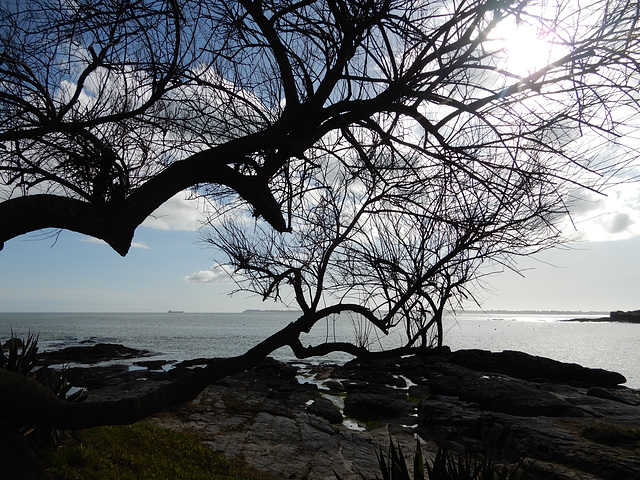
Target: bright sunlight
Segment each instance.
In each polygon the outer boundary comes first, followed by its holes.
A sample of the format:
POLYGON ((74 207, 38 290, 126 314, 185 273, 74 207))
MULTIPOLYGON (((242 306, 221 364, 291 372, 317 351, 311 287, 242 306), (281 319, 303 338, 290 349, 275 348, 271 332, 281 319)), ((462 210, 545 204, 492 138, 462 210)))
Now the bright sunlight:
POLYGON ((536 26, 523 22, 518 25, 515 21, 509 19, 501 22, 492 32, 491 39, 497 42, 498 49, 502 51, 504 58, 504 64, 500 67, 511 74, 522 77, 529 75, 552 62, 558 49, 552 41, 554 35, 552 31, 546 30, 542 25, 536 26))

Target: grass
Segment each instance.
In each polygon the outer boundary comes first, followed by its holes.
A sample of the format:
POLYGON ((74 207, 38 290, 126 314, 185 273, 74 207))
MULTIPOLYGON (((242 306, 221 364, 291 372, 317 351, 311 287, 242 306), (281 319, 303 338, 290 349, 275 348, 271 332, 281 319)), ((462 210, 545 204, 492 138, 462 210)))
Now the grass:
POLYGON ((165 480, 213 480, 274 480, 271 476, 255 470, 240 462, 231 461, 207 448, 191 436, 145 423, 138 423, 128 426, 98 427, 80 431, 68 436, 61 447, 40 452, 47 468, 47 472, 49 480, 165 480))

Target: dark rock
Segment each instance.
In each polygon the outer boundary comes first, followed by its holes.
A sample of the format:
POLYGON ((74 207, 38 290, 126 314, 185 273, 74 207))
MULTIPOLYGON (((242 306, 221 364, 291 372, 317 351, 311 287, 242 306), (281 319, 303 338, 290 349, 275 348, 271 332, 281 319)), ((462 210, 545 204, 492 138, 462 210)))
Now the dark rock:
POLYGON ((92 364, 112 360, 128 359, 142 357, 151 353, 146 350, 139 350, 127 347, 117 344, 108 344, 101 343, 89 346, 81 346, 67 347, 60 350, 45 352, 41 354, 39 362, 47 365, 65 363, 79 363, 92 364))
POLYGON ((635 311, 618 311, 610 312, 610 318, 609 316, 610 321, 616 322, 633 323, 640 323, 640 309, 635 311))
POLYGON ((18 349, 24 348, 24 343, 22 339, 15 337, 9 339, 0 347, 4 350, 8 350, 12 347, 18 349))
POLYGON ((545 391, 532 386, 509 379, 501 378, 490 378, 485 380, 481 380, 467 387, 460 398, 477 404, 485 410, 501 412, 511 415, 530 417, 538 416, 555 417, 583 417, 589 415, 583 411, 545 391))
POLYGON ((200 367, 204 367, 214 363, 220 359, 213 358, 206 358, 200 357, 194 359, 182 361, 175 364, 175 368, 185 368, 200 367))
POLYGON ((299 384, 296 378, 297 372, 297 368, 275 360, 271 358, 266 358, 260 365, 244 374, 244 377, 251 382, 249 388, 254 391, 269 392, 280 397, 285 397, 298 387, 299 384))
POLYGON ((518 379, 500 375, 491 374, 487 375, 455 365, 442 364, 433 369, 432 377, 428 379, 427 385, 432 392, 441 395, 453 396, 470 403, 477 404, 481 409, 506 413, 519 416, 568 416, 573 417, 586 416, 585 412, 574 405, 550 393, 538 385, 518 379))
POLYGON ((628 405, 638 405, 637 403, 626 400, 625 398, 607 389, 600 387, 592 387, 587 390, 587 395, 614 401, 622 403, 628 405))
POLYGON ((67 370, 67 378, 70 383, 77 387, 83 387, 92 390, 110 388, 116 387, 121 384, 131 382, 143 378, 147 378, 148 372, 145 370, 132 370, 126 365, 111 365, 109 366, 84 368, 86 367, 72 367, 67 370))
POLYGON ((322 383, 322 385, 328 390, 334 392, 344 392, 345 388, 341 382, 334 380, 328 380, 322 383))
MULTIPOLYGON (((640 460, 631 449, 607 447, 584 438, 580 434, 581 429, 593 423, 590 417, 566 419, 547 417, 520 417, 497 412, 487 412, 457 398, 434 396, 422 401, 419 407, 419 423, 418 432, 421 437, 436 443, 451 442, 463 446, 469 451, 483 451, 496 460, 514 463, 523 458, 535 459, 535 466, 526 478, 544 480, 552 478, 565 479, 587 478, 591 479, 628 480, 640 478, 640 460), (568 473, 560 475, 563 470, 568 473)), ((635 416, 626 418, 639 418, 637 410, 635 416)), ((604 421, 599 418, 598 426, 604 421)))
POLYGON ((397 390, 388 389, 386 392, 368 393, 349 393, 346 398, 344 412, 346 416, 362 420, 382 420, 396 418, 408 410, 413 407, 408 401, 406 397, 406 392, 397 390))
POLYGON ((401 388, 402 389, 407 388, 407 382, 403 377, 399 376, 397 377, 395 377, 395 383, 391 384, 393 386, 397 388, 401 388))
POLYGON ((626 378, 621 374, 600 369, 588 368, 572 363, 565 363, 546 358, 515 351, 492 352, 484 350, 471 349, 452 352, 448 359, 452 363, 463 366, 477 371, 495 373, 502 373, 517 378, 528 380, 536 379, 585 386, 593 386, 612 387, 626 382, 626 378))
MULTIPOLYGON (((256 369, 226 378, 212 385, 197 399, 165 415, 181 414, 174 426, 181 429, 191 428, 210 445, 232 457, 239 455, 272 472, 279 478, 307 478, 311 480, 333 478, 332 469, 345 478, 359 478, 356 469, 375 476, 377 467, 375 453, 393 435, 407 446, 406 454, 415 446, 414 434, 419 434, 425 450, 445 441, 457 448, 485 453, 496 462, 517 462, 524 457, 535 462, 529 471, 531 480, 556 479, 627 480, 640 478, 639 434, 640 416, 640 392, 628 388, 594 385, 593 370, 518 353, 493 354, 482 351, 442 352, 371 362, 351 362, 348 368, 325 366, 318 367, 331 389, 346 388, 345 415, 359 419, 373 421, 366 432, 349 431, 337 408, 319 393, 316 384, 298 383, 296 367, 269 359, 256 369), (403 376, 415 383, 407 389, 392 388, 403 376), (375 374, 378 368, 388 370, 379 376, 375 374), (415 416, 416 398, 420 402, 415 416)), ((166 372, 129 371, 123 366, 77 369, 78 375, 87 374, 97 384, 109 384, 99 392, 129 396, 132 391, 189 373, 192 369, 176 367, 166 372), (150 378, 142 383, 136 378, 150 378)), ((604 372, 605 383, 616 379, 615 374, 604 372)))
POLYGON ((398 380, 397 375, 401 373, 401 357, 390 357, 388 358, 382 358, 362 360, 356 359, 346 363, 343 367, 340 372, 341 377, 351 380, 360 380, 372 384, 396 386, 398 380))
POLYGON ((432 393, 431 389, 426 385, 413 385, 408 388, 408 395, 411 397, 420 399, 424 398, 429 397, 432 393))
POLYGON ((360 392, 370 390, 370 384, 363 380, 345 380, 341 382, 344 391, 351 392, 360 392))
POLYGON ((293 378, 297 375, 297 370, 295 367, 274 359, 271 357, 267 357, 257 366, 252 370, 262 375, 276 376, 284 378, 293 378))
POLYGON ((583 437, 603 445, 612 446, 620 446, 632 449, 640 442, 640 429, 625 425, 613 425, 610 423, 596 423, 584 429, 581 433, 583 437))
POLYGON ((150 360, 146 361, 138 361, 133 363, 133 365, 146 368, 150 370, 163 370, 163 366, 164 367, 172 363, 172 362, 164 360, 150 360))
POLYGON ((332 424, 338 424, 343 422, 343 416, 335 404, 331 401, 321 397, 314 400, 311 404, 307 406, 307 412, 311 414, 319 416, 325 419, 332 424))

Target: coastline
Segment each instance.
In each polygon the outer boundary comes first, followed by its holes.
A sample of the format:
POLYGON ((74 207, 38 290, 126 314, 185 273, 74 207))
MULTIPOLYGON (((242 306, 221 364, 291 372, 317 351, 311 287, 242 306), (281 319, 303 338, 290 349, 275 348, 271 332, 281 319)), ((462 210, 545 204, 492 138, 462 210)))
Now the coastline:
MULTIPOLYGON (((492 352, 474 349, 453 351, 445 348, 416 356, 348 362, 344 365, 289 363, 268 359, 255 369, 214 383, 194 399, 154 416, 146 421, 194 435, 204 444, 231 459, 239 458, 280 478, 323 480, 333 478, 334 469, 345 479, 360 479, 359 471, 371 478, 379 474, 375 453, 393 438, 408 456, 415 446, 416 434, 426 455, 432 455, 444 440, 460 451, 482 451, 496 462, 516 463, 523 459, 535 479, 573 480, 579 478, 622 480, 640 478, 640 461, 636 455, 639 441, 631 426, 640 424, 640 392, 622 386, 624 376, 601 369, 592 369, 517 352, 492 352)), ((172 364, 174 368, 166 372, 158 362, 129 358, 135 369, 88 366, 70 372, 75 381, 90 373, 94 383, 87 401, 116 400, 156 386, 188 371, 189 365, 172 364)), ((205 364, 205 358, 194 364, 205 364)))
MULTIPOLYGON (((12 332, 24 338, 30 332, 39 333, 41 349, 58 349, 65 346, 82 345, 86 342, 101 343, 120 343, 129 347, 154 352, 153 359, 174 360, 179 361, 202 357, 229 357, 241 354, 296 318, 296 313, 192 314, 169 315, 165 312, 158 314, 81 314, 0 314, 0 325, 5 341, 12 332)), ((575 315, 463 313, 445 318, 445 343, 453 349, 483 348, 491 351, 516 350, 569 362, 621 372, 628 378, 630 387, 640 388, 640 338, 635 333, 635 324, 598 322, 563 322, 570 317, 601 317, 574 312, 575 315)), ((328 332, 335 332, 336 338, 348 340, 354 337, 354 326, 348 319, 337 319, 305 335, 305 342, 311 345, 323 342, 328 332)), ((310 360, 316 363, 327 362, 342 363, 353 358, 345 353, 310 360)), ((283 361, 295 361, 295 357, 289 348, 274 352, 273 357, 283 361)), ((379 336, 384 348, 392 348, 397 344, 396 335, 379 336)))

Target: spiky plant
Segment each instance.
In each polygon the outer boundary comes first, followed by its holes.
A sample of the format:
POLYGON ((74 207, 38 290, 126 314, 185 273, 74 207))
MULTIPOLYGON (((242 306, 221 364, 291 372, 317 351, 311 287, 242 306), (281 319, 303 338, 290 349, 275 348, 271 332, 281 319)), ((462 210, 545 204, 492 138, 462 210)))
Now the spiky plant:
MULTIPOLYGON (((10 339, 0 347, 0 368, 17 373, 21 375, 34 378, 40 383, 49 388, 60 398, 70 401, 81 401, 84 397, 84 391, 80 390, 70 393, 74 388, 67 380, 67 372, 65 367, 60 371, 54 371, 46 367, 37 368, 39 356, 38 351, 38 342, 39 336, 29 332, 25 341, 16 337, 12 329, 10 339)), ((2 420, 9 429, 21 434, 33 445, 51 444, 57 445, 62 435, 62 431, 56 428, 40 425, 24 417, 8 416, 2 420)))
POLYGON ((432 464, 426 466, 429 480, 524 480, 526 474, 526 470, 522 470, 522 460, 513 468, 506 465, 496 465, 489 459, 480 455, 476 452, 472 454, 464 454, 460 453, 456 454, 447 448, 446 445, 441 445, 438 450, 432 464))
POLYGON ((18 373, 25 376, 33 376, 38 358, 38 339, 40 337, 29 332, 26 340, 22 340, 16 337, 12 329, 11 331, 11 337, 0 349, 0 368, 18 373), (5 348, 7 349, 7 354, 3 353, 5 348))
MULTIPOLYGON (((380 471, 382 475, 382 480, 518 480, 525 480, 526 471, 521 469, 522 461, 513 468, 506 466, 496 466, 488 459, 477 454, 455 454, 444 444, 439 447, 433 461, 425 464, 419 439, 417 440, 414 457, 413 474, 411 474, 399 445, 395 445, 391 439, 386 455, 381 448, 376 452, 380 471)), ((340 476, 334 472, 337 480, 342 480, 340 476)), ((360 473, 363 480, 368 479, 360 473)))

